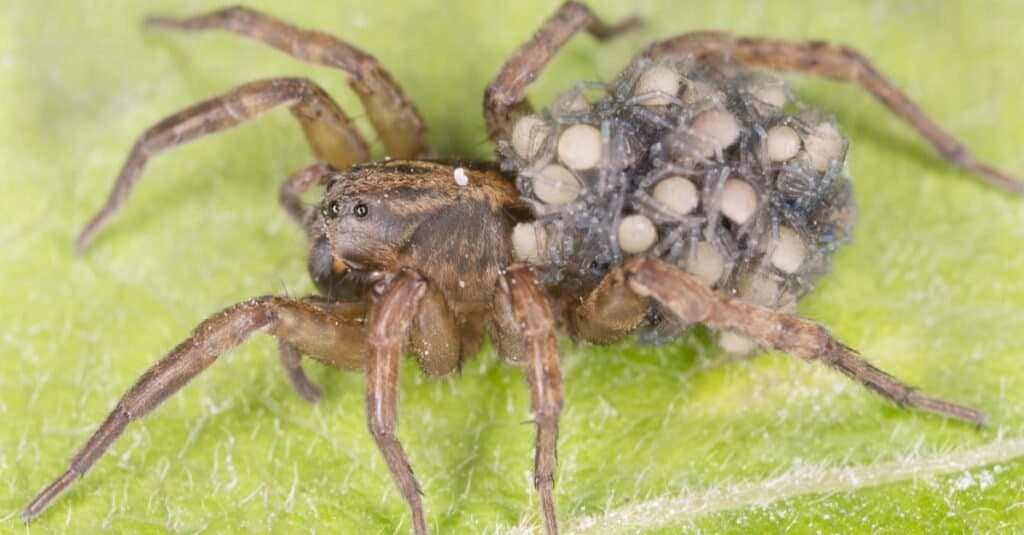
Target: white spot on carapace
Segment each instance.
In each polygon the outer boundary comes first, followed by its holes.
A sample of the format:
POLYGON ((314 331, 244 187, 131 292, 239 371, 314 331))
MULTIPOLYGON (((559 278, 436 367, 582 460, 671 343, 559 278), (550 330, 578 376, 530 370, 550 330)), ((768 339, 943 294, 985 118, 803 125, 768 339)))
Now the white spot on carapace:
POLYGON ((462 186, 467 186, 469 182, 468 177, 462 167, 458 167, 453 171, 454 179, 457 185, 462 186))

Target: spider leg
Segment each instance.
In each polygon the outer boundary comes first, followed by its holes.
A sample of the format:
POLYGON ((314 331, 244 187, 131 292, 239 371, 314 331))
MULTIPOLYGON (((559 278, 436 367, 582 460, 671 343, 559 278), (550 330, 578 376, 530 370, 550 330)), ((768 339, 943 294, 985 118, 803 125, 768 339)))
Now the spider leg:
POLYGON ((602 41, 614 37, 639 25, 640 20, 634 17, 610 26, 598 20, 588 7, 575 2, 565 2, 542 25, 531 39, 522 45, 503 65, 499 73, 486 90, 484 98, 484 112, 488 133, 492 141, 509 138, 516 120, 521 116, 531 113, 533 108, 525 97, 526 88, 534 81, 571 37, 582 30, 602 41))
POLYGON ((671 56, 689 56, 700 62, 725 57, 735 59, 748 66, 804 73, 835 80, 858 83, 894 113, 906 121, 934 146, 943 157, 955 165, 971 172, 990 184, 1020 194, 1024 194, 1024 182, 977 160, 962 143, 944 130, 924 113, 913 101, 876 70, 864 56, 848 47, 819 41, 792 41, 761 38, 737 37, 722 32, 693 32, 651 44, 640 56, 648 58, 671 56))
POLYGON ((332 165, 323 162, 319 162, 304 167, 293 173, 282 183, 279 189, 278 199, 281 206, 290 217, 301 226, 305 226, 311 211, 316 208, 302 203, 301 197, 311 186, 326 186, 332 175, 332 165))
POLYGON ((301 366, 302 354, 295 346, 283 340, 279 340, 278 344, 281 361, 293 386, 299 395, 311 403, 318 403, 322 396, 322 391, 307 376, 301 366))
MULTIPOLYGON (((290 381, 300 396, 312 403, 318 402, 322 396, 321 390, 309 380, 301 366, 302 354, 299 348, 280 337, 278 344, 281 361, 290 381)), ((363 325, 367 307, 365 301, 345 301, 329 300, 319 296, 307 296, 301 299, 302 303, 314 307, 337 317, 344 323, 350 325, 363 325)))
POLYGON ((369 152, 366 144, 349 119, 323 89, 307 79, 297 78, 281 78, 246 83, 223 95, 198 103, 168 117, 149 128, 136 142, 125 162, 105 204, 88 222, 75 241, 76 248, 80 251, 84 250, 102 226, 123 206, 149 158, 168 149, 188 142, 205 135, 225 130, 257 117, 276 107, 287 106, 302 126, 312 151, 317 158, 342 169, 369 159, 369 152))
POLYGON ((263 331, 275 336, 301 351, 334 366, 352 369, 363 367, 365 350, 365 333, 362 325, 343 321, 340 317, 298 300, 279 297, 265 296, 234 305, 214 315, 199 325, 191 336, 175 348, 140 377, 72 460, 68 469, 37 496, 25 509, 22 516, 27 521, 37 516, 78 478, 82 477, 123 432, 129 423, 146 415, 197 375, 216 361, 218 357, 240 344, 254 332, 263 331))
POLYGON ((947 417, 981 425, 986 418, 981 412, 964 406, 918 394, 914 389, 864 360, 855 351, 839 342, 823 327, 803 318, 747 303, 712 291, 685 273, 659 260, 644 256, 635 256, 624 264, 630 287, 639 295, 651 297, 687 323, 702 323, 714 329, 734 331, 749 337, 761 344, 806 360, 819 360, 901 406, 910 406, 947 417))
POLYGON ((458 369, 462 359, 473 354, 462 350, 476 350, 471 347, 465 349, 460 327, 455 316, 445 300, 444 295, 436 285, 427 280, 423 296, 420 301, 410 329, 409 344, 422 371, 432 376, 446 376, 458 369))
POLYGON ((557 457, 558 420, 563 404, 561 375, 555 331, 555 321, 548 302, 530 267, 520 265, 511 268, 499 279, 494 308, 496 317, 495 323, 506 345, 500 347, 525 354, 510 357, 502 354, 508 360, 526 362, 526 376, 530 391, 530 403, 537 427, 534 484, 539 494, 546 530, 549 535, 557 533, 558 527, 553 492, 555 468, 557 457))
POLYGON ((397 485, 411 508, 415 534, 422 535, 427 533, 421 497, 422 492, 401 444, 396 436, 398 403, 399 367, 403 347, 408 337, 418 306, 426 292, 426 283, 417 273, 406 270, 398 273, 383 290, 371 316, 368 334, 368 342, 366 396, 368 427, 390 470, 397 485))
POLYGON ((390 280, 374 288, 373 292, 377 300, 369 319, 366 394, 368 427, 412 513, 415 534, 420 535, 427 533, 420 487, 402 446, 396 434, 398 410, 399 365, 406 343, 416 356, 422 370, 432 376, 445 375, 457 369, 461 360, 459 330, 454 316, 444 299, 442 292, 432 283, 413 270, 398 271, 390 280))
POLYGON ((426 157, 430 152, 427 146, 425 123, 416 108, 390 74, 373 56, 329 34, 301 29, 258 11, 243 7, 233 7, 179 20, 166 17, 148 17, 145 24, 154 27, 182 30, 225 30, 266 44, 304 61, 338 69, 346 74, 350 86, 361 100, 372 123, 391 157, 398 159, 412 159, 426 157))
POLYGON ((568 307, 567 328, 574 338, 580 339, 591 343, 606 344, 617 342, 629 334, 642 322, 650 308, 650 299, 636 294, 628 285, 624 270, 620 267, 615 267, 604 277, 592 291, 581 300, 568 307))

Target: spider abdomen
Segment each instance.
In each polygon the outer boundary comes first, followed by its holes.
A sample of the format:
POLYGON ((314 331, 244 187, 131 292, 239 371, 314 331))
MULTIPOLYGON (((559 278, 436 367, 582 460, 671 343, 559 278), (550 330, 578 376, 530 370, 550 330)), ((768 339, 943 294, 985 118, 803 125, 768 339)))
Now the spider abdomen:
POLYGON ((782 81, 729 62, 694 64, 691 60, 651 61, 636 62, 611 84, 584 83, 557 98, 548 110, 518 120, 511 139, 500 145, 505 167, 517 173, 519 193, 533 205, 537 218, 534 223, 521 224, 516 231, 517 255, 538 265, 545 282, 571 290, 588 288, 631 254, 645 253, 676 264, 710 287, 765 306, 789 309, 798 297, 810 291, 814 280, 829 270, 829 256, 848 239, 856 213, 848 179, 842 174, 848 144, 831 117, 796 100, 782 81))

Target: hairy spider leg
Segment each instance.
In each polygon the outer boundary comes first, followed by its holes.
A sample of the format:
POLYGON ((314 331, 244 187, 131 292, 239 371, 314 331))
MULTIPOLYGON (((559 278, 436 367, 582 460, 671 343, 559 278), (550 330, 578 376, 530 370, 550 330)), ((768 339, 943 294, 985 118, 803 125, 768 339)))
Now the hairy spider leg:
POLYGON ((660 260, 646 256, 635 256, 626 261, 624 267, 629 285, 638 295, 651 297, 686 323, 701 323, 714 329, 738 332, 766 346, 808 361, 820 361, 844 374, 900 406, 909 406, 965 422, 981 425, 985 420, 984 414, 972 408, 921 395, 916 390, 874 366, 834 338, 824 327, 803 318, 752 304, 720 294, 704 286, 688 274, 660 260))
POLYGON ((26 521, 36 517, 77 479, 83 476, 123 432, 129 423, 146 415, 192 379, 215 362, 220 356, 242 343, 252 334, 259 331, 271 334, 300 351, 329 365, 351 369, 361 368, 365 362, 365 327, 361 324, 317 306, 316 300, 302 300, 271 296, 266 296, 239 303, 212 316, 197 327, 191 336, 175 348, 140 377, 123 397, 104 422, 74 457, 66 471, 42 491, 25 509, 22 516, 26 521))
POLYGON ((509 360, 523 360, 530 393, 530 405, 536 427, 534 485, 539 494, 546 533, 553 535, 558 532, 557 517, 553 495, 554 477, 557 455, 558 421, 563 404, 562 385, 554 318, 546 297, 532 269, 519 264, 508 269, 499 280, 495 300, 495 322, 501 332, 496 338, 503 340, 502 348, 515 347, 516 357, 502 356, 509 360))
POLYGON ((164 119, 151 127, 136 141, 119 174, 104 205, 88 222, 75 240, 76 249, 80 252, 85 250, 101 227, 123 207, 130 193, 140 178, 145 165, 151 156, 206 135, 216 133, 246 122, 280 106, 288 107, 302 126, 312 151, 317 158, 342 169, 369 160, 369 151, 367 145, 350 120, 324 90, 311 81, 301 78, 281 78, 250 82, 239 86, 227 93, 193 105, 164 119))
POLYGON ((1024 182, 976 159, 965 146, 931 119, 908 97, 877 71, 863 55, 845 46, 818 41, 793 41, 762 38, 738 37, 722 32, 692 32, 654 43, 639 55, 637 59, 656 59, 666 57, 689 57, 699 62, 727 59, 734 59, 747 66, 797 72, 834 80, 857 83, 895 114, 911 125, 921 135, 949 162, 971 172, 985 182, 1017 194, 1024 194, 1024 182))
MULTIPOLYGON (((288 106, 301 123, 315 157, 340 169, 369 160, 369 150, 366 142, 349 119, 320 87, 305 79, 285 78, 245 84, 226 94, 200 103, 167 118, 152 127, 136 142, 104 205, 88 222, 75 241, 76 250, 83 252, 103 225, 122 207, 149 157, 182 143, 235 126, 280 105, 288 106)), ((148 26, 181 30, 222 29, 270 45, 301 60, 338 69, 345 73, 350 86, 361 100, 368 116, 389 155, 395 158, 421 158, 430 154, 426 138, 426 126, 416 107, 389 73, 374 57, 354 46, 328 34, 298 28, 258 11, 242 7, 232 7, 203 15, 180 20, 163 17, 149 17, 146 22, 148 26)))
POLYGON ((414 530, 417 535, 425 535, 427 531, 422 501, 422 491, 396 433, 398 416, 399 365, 404 350, 408 342, 425 372, 437 375, 444 375, 456 369, 460 359, 459 333, 452 313, 444 303, 442 294, 420 274, 412 270, 403 269, 374 291, 377 301, 371 312, 368 330, 366 366, 366 399, 368 427, 412 513, 414 530))
POLYGON ((542 25, 530 40, 523 44, 503 65, 499 73, 486 89, 484 96, 484 115, 490 139, 495 142, 500 139, 509 139, 517 119, 532 112, 532 107, 525 95, 526 88, 533 83, 568 40, 578 32, 585 31, 601 41, 615 37, 638 26, 641 21, 634 16, 614 25, 607 25, 597 18, 589 8, 576 2, 565 2, 542 25))
POLYGON ((427 127, 417 108, 390 74, 373 56, 354 46, 329 34, 298 28, 266 14, 244 7, 233 7, 179 20, 167 17, 149 17, 146 21, 148 26, 180 30, 225 30, 263 43, 301 60, 337 69, 345 73, 350 86, 360 99, 388 154, 395 159, 420 158, 430 155, 426 137, 427 127))

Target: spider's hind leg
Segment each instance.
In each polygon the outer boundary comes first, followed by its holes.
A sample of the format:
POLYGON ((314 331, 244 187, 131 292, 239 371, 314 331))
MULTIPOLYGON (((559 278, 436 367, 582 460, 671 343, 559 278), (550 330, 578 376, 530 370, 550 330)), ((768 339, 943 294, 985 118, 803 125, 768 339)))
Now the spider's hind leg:
POLYGON ((1018 194, 1024 194, 1024 181, 996 169, 976 159, 962 143, 943 129, 923 112, 914 102, 887 79, 859 52, 844 46, 818 41, 798 41, 734 36, 723 32, 692 32, 651 44, 639 57, 656 59, 663 57, 688 57, 699 63, 729 58, 751 67, 803 73, 834 80, 859 84, 890 110, 912 126, 922 136, 949 162, 971 172, 990 184, 1018 194))
POLYGON ((899 405, 912 407, 970 423, 984 424, 985 415, 972 408, 921 395, 913 388, 874 366, 837 340, 823 327, 803 318, 747 303, 715 292, 704 286, 687 274, 660 260, 643 256, 635 256, 624 264, 630 287, 639 295, 651 297, 684 321, 690 323, 702 323, 711 328, 738 332, 761 344, 806 360, 821 361, 899 405))
POLYGON ((539 75, 570 38, 580 31, 585 31, 601 41, 614 37, 639 25, 639 18, 630 18, 614 25, 605 25, 584 5, 574 2, 565 2, 547 19, 531 39, 522 45, 503 65, 499 73, 486 89, 484 99, 484 112, 488 133, 492 141, 510 138, 514 124, 518 118, 532 112, 532 108, 525 95, 526 89, 539 75))

